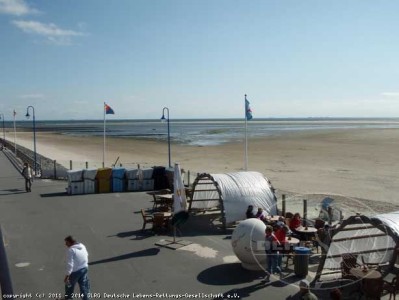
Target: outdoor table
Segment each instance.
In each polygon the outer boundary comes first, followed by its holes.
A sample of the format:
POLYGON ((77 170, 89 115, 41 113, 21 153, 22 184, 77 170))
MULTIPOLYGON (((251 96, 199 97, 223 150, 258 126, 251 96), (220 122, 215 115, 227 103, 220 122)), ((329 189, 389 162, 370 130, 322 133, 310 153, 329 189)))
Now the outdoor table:
POLYGON ((361 288, 362 292, 367 299, 369 297, 374 299, 375 295, 374 287, 380 285, 378 284, 382 284, 382 275, 379 271, 372 269, 365 269, 362 267, 357 267, 355 268, 351 268, 349 272, 349 273, 357 278, 361 281, 361 288))
POLYGON ((154 209, 155 209, 162 205, 163 203, 160 202, 165 202, 165 200, 161 200, 160 197, 160 196, 170 194, 170 190, 168 189, 163 189, 165 190, 150 191, 145 194, 147 194, 153 197, 153 203, 154 201, 153 208, 154 209))
POLYGON ((296 238, 292 237, 286 237, 285 240, 285 242, 291 245, 291 246, 294 245, 299 244, 300 240, 296 238))
POLYGON ((314 233, 313 234, 317 232, 317 229, 313 227, 301 227, 303 226, 296 228, 295 230, 301 233, 312 233, 310 234, 314 233))
POLYGON ((145 192, 149 195, 159 195, 166 194, 170 194, 171 191, 168 189, 162 189, 164 190, 160 190, 145 192))
POLYGON ((279 221, 279 218, 282 217, 278 215, 274 215, 272 216, 266 216, 266 220, 270 222, 275 222, 279 221))
POLYGON ((312 227, 301 227, 303 226, 296 228, 295 231, 299 233, 303 238, 304 240, 308 241, 316 234, 317 230, 316 228, 312 227))
POLYGON ((349 272, 352 275, 359 279, 375 279, 373 280, 380 279, 382 276, 382 274, 378 271, 374 269, 366 269, 366 270, 362 267, 357 267, 355 268, 351 268, 349 272))

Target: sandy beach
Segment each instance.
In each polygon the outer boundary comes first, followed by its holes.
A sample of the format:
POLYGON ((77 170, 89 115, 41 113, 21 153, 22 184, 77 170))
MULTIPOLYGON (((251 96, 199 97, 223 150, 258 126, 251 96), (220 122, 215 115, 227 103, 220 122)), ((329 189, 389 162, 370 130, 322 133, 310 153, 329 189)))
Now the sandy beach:
MULTIPOLYGON (((374 201, 386 202, 382 205, 389 210, 390 205, 399 206, 399 178, 398 174, 399 164, 397 152, 399 147, 399 129, 341 129, 337 130, 311 131, 301 132, 250 140, 248 148, 249 160, 249 170, 258 171, 270 179, 279 192, 295 193, 298 197, 302 195, 340 195, 350 198, 369 199, 372 206, 374 201)), ((172 162, 179 162, 182 168, 189 170, 194 174, 198 172, 221 173, 243 170, 244 148, 242 141, 215 146, 204 147, 175 144, 171 145, 172 162)), ((37 134, 37 151, 43 155, 69 166, 69 160, 73 159, 75 167, 87 160, 91 166, 99 166, 102 160, 103 137, 80 137, 43 132, 37 134)), ((139 163, 145 167, 157 165, 167 165, 167 143, 128 138, 107 138, 107 150, 106 161, 109 166, 119 157, 119 162, 126 166, 134 166, 139 163)), ((32 149, 32 132, 17 132, 17 143, 32 149)))

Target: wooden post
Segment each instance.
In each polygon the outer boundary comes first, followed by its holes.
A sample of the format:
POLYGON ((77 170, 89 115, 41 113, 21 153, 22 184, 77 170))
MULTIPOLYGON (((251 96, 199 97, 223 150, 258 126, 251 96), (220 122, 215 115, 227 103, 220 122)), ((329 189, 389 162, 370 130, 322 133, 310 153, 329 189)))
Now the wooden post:
POLYGON ((54 179, 57 179, 57 173, 56 164, 56 160, 53 161, 54 169, 54 179))
POLYGON ((72 160, 70 160, 70 169, 71 171, 73 167, 72 160))
POLYGON ((282 216, 285 217, 286 209, 286 195, 284 194, 282 194, 282 216))
POLYGON ((305 199, 303 199, 303 226, 306 227, 307 223, 307 200, 305 199))
POLYGON ((189 187, 190 185, 190 170, 188 170, 187 173, 188 183, 187 183, 189 187))
POLYGON ((85 165, 86 165, 86 169, 88 169, 88 162, 86 160, 85 165))

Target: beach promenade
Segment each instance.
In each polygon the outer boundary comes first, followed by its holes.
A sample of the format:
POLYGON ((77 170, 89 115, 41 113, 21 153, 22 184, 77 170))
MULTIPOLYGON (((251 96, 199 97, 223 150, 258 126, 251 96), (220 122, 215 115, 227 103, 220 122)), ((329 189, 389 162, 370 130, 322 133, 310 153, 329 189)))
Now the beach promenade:
POLYGON ((289 278, 286 283, 273 279, 269 285, 260 284, 262 272, 251 272, 243 270, 233 254, 230 243, 230 233, 222 233, 206 226, 196 230, 194 216, 181 228, 184 239, 194 242, 193 246, 176 250, 171 250, 155 246, 156 241, 167 237, 141 233, 142 221, 139 209, 152 207, 151 197, 144 193, 122 193, 69 196, 65 194, 66 181, 34 180, 31 193, 24 193, 24 179, 0 151, 0 217, 15 294, 28 295, 35 299, 53 299, 63 292, 65 253, 64 237, 71 234, 88 247, 90 261, 89 274, 93 295, 104 299, 106 295, 125 296, 131 298, 135 295, 154 295, 153 299, 165 299, 167 294, 180 295, 182 300, 191 295, 207 296, 211 299, 222 299, 218 294, 223 293, 228 300, 228 295, 242 298, 259 299, 288 299, 299 291, 296 284, 300 278, 289 278))

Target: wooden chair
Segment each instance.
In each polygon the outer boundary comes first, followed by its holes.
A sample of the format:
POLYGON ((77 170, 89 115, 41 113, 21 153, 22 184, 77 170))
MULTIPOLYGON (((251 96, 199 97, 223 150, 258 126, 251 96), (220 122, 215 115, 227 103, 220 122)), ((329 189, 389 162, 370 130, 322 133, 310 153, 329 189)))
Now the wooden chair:
POLYGON ((342 261, 340 265, 341 266, 341 270, 342 278, 347 279, 351 279, 356 280, 357 278, 349 273, 351 268, 355 268, 359 266, 357 263, 357 255, 354 255, 350 253, 345 253, 343 254, 342 255, 342 261))
POLYGON ((146 224, 149 224, 154 222, 154 219, 152 215, 148 214, 145 213, 144 209, 141 209, 141 213, 143 218, 143 224, 142 231, 146 230, 145 229, 146 224))
POLYGON ((399 274, 397 274, 396 277, 393 278, 391 282, 384 281, 383 288, 383 290, 386 290, 390 295, 389 300, 391 300, 391 299, 393 295, 393 300, 397 299, 396 298, 396 295, 399 291, 399 274))
POLYGON ((162 201, 159 196, 160 195, 169 194, 171 191, 168 189, 162 189, 164 190, 155 191, 150 194, 153 196, 153 209, 157 209, 158 208, 162 205, 162 201))
POLYGON ((315 228, 318 229, 323 228, 325 224, 325 221, 321 219, 316 219, 314 225, 315 228))
POLYGON ((290 249, 290 251, 284 254, 286 257, 286 264, 285 268, 288 269, 289 261, 291 259, 293 265, 294 263, 295 251, 294 253, 293 249, 290 249))
POLYGON ((163 213, 154 213, 153 216, 153 231, 157 233, 166 231, 168 225, 163 213))
POLYGON ((311 249, 312 252, 315 248, 316 250, 316 252, 319 253, 319 248, 318 250, 319 244, 316 236, 314 236, 312 237, 308 240, 304 242, 305 246, 306 247, 310 249, 311 249))

